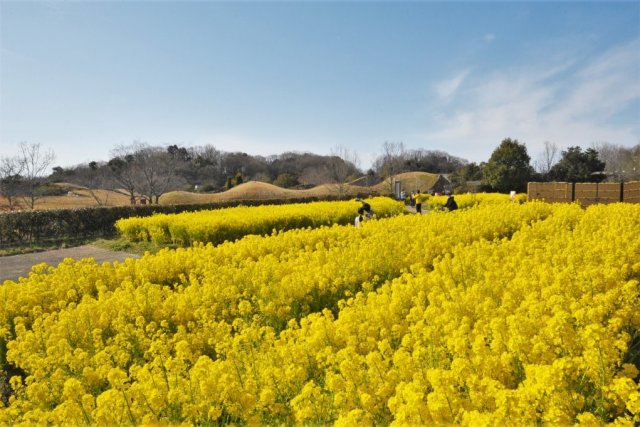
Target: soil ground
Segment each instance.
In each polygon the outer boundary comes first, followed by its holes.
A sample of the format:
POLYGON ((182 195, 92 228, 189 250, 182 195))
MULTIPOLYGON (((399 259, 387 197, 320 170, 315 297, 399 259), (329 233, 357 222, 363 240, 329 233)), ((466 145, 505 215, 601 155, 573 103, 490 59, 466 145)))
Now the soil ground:
POLYGON ((93 245, 84 245, 77 247, 53 250, 41 252, 0 257, 0 284, 7 280, 12 280, 17 281, 19 277, 27 277, 30 271, 32 266, 43 262, 51 266, 56 266, 66 258, 80 259, 87 258, 94 258, 98 263, 105 262, 122 261, 128 258, 139 258, 140 255, 123 252, 119 252, 101 248, 93 245))

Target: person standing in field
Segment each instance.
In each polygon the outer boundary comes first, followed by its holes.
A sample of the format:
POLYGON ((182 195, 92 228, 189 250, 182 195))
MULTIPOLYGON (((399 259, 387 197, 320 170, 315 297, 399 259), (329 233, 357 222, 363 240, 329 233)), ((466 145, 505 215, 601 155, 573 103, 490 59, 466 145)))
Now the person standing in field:
POLYGON ((358 214, 355 219, 355 224, 354 224, 356 228, 359 228, 361 223, 364 221, 364 210, 362 207, 358 209, 358 214))
POLYGON ((366 215, 367 220, 368 219, 372 219, 374 215, 374 211, 372 210, 371 205, 364 200, 362 199, 356 199, 362 203, 362 205, 359 211, 358 210, 359 214, 361 209, 362 210, 362 214, 366 215))
POLYGON ((415 201, 415 203, 416 213, 421 214, 422 214, 422 203, 428 199, 428 195, 420 192, 420 190, 417 190, 417 192, 414 197, 415 201))

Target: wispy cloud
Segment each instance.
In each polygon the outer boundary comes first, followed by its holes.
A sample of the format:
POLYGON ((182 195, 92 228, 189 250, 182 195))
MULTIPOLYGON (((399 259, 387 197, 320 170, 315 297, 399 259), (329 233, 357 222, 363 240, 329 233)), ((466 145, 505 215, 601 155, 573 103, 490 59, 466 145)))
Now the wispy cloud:
POLYGON ((442 101, 448 102, 453 98, 467 76, 471 70, 464 70, 456 74, 454 77, 440 82, 435 85, 435 90, 442 101))
POLYGON ((601 121, 615 115, 619 110, 633 101, 640 98, 640 39, 614 48, 604 54, 588 65, 576 75, 577 85, 576 89, 559 105, 554 114, 566 120, 594 119, 601 121))
POLYGON ((601 55, 585 61, 570 57, 529 64, 525 67, 493 72, 484 76, 474 75, 463 69, 454 79, 447 79, 435 86, 442 103, 437 108, 429 130, 423 137, 428 143, 447 148, 451 153, 479 161, 488 159, 491 153, 503 138, 511 137, 527 144, 529 153, 534 158, 546 141, 553 141, 563 148, 573 145, 589 146, 596 141, 605 141, 618 144, 633 145, 640 142, 640 130, 637 123, 640 115, 637 104, 640 99, 640 39, 632 41, 612 48, 601 55), (635 121, 613 122, 614 117, 628 112, 628 108, 636 108, 635 121), (459 89, 464 80, 464 90, 459 89))
POLYGON ((483 39, 484 42, 488 43, 492 43, 496 38, 495 34, 491 33, 486 33, 488 34, 484 34, 483 39))

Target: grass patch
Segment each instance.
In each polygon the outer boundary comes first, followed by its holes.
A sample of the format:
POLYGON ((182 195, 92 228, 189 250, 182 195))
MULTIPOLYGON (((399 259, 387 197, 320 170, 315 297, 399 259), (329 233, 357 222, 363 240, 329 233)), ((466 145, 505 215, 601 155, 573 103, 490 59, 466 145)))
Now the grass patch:
POLYGON ((39 252, 45 251, 51 249, 57 249, 57 247, 52 247, 40 245, 28 245, 30 246, 23 245, 25 246, 20 246, 4 247, 0 248, 0 257, 7 256, 23 254, 39 252))
POLYGON ((0 247, 0 257, 40 252, 51 250, 62 249, 90 244, 107 250, 127 252, 142 255, 146 252, 155 253, 164 248, 177 248, 179 245, 157 245, 152 242, 132 242, 119 238, 82 239, 49 241, 0 247))
POLYGON ((35 243, 29 243, 6 246, 0 246, 0 257, 7 256, 40 252, 51 250, 60 249, 79 246, 92 243, 93 239, 65 239, 61 240, 42 241, 35 243))
POLYGON ((94 245, 106 249, 114 251, 122 251, 136 254, 143 255, 147 252, 156 253, 160 250, 167 247, 172 248, 179 247, 176 245, 158 245, 152 242, 132 242, 119 237, 112 239, 100 239, 90 242, 94 245))

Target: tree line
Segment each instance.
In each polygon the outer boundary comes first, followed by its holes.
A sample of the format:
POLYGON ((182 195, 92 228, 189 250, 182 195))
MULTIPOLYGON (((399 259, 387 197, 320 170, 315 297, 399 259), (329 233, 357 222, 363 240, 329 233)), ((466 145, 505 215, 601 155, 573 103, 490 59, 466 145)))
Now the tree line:
POLYGON ((374 166, 376 173, 383 177, 387 177, 407 171, 421 171, 446 174, 456 192, 478 191, 507 192, 512 191, 525 192, 529 181, 543 182, 553 181, 574 182, 588 182, 640 180, 640 143, 631 148, 608 143, 600 143, 586 149, 579 146, 573 146, 561 151, 555 143, 545 142, 542 151, 535 160, 530 157, 526 145, 515 139, 505 138, 492 153, 488 161, 480 163, 470 162, 447 154, 441 151, 407 150, 402 143, 385 143, 382 147, 382 154, 376 159, 374 166))
POLYGON ((494 151, 487 162, 478 164, 470 163, 457 170, 449 177, 456 189, 464 191, 468 190, 471 182, 481 190, 503 192, 513 191, 526 192, 527 183, 532 181, 541 182, 555 181, 560 182, 591 182, 640 180, 640 144, 630 147, 606 143, 595 144, 587 149, 575 145, 561 151, 555 143, 545 142, 543 150, 533 162, 527 151, 526 145, 514 139, 506 138, 494 151))
POLYGON ((387 179, 392 190, 392 177, 402 172, 421 171, 448 175, 455 191, 526 191, 527 181, 540 181, 599 182, 603 180, 627 180, 640 179, 640 144, 630 148, 604 143, 585 149, 575 145, 561 152, 555 144, 547 142, 536 160, 532 161, 525 144, 515 139, 505 138, 486 162, 474 163, 439 150, 407 149, 402 142, 385 142, 369 170, 361 171, 357 153, 341 146, 333 147, 329 155, 320 155, 307 152, 290 152, 269 156, 252 155, 242 152, 225 152, 211 145, 188 147, 175 145, 155 146, 140 142, 114 147, 108 161, 96 161, 65 168, 56 166, 49 172, 55 158, 54 153, 38 144, 20 143, 18 155, 0 158, 0 193, 12 208, 17 197, 23 198, 32 209, 38 197, 62 190, 46 183, 65 182, 86 187, 99 205, 104 203, 93 189, 118 189, 127 193, 132 204, 142 196, 151 203, 156 203, 165 192, 176 190, 211 192, 223 191, 248 180, 268 182, 286 188, 306 188, 327 183, 336 183, 339 190, 346 183, 358 179, 362 185, 372 185, 387 179))

